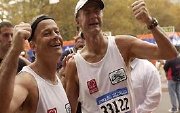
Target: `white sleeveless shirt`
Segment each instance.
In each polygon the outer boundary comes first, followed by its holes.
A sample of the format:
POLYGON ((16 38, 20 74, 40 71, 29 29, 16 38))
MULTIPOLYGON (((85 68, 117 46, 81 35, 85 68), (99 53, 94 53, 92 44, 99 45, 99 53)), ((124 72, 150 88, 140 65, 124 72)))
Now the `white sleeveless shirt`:
POLYGON ((38 104, 37 108, 36 113, 70 113, 71 111, 70 105, 66 95, 65 91, 59 78, 57 76, 58 84, 56 85, 50 84, 50 83, 46 81, 34 72, 29 66, 24 66, 26 67, 23 67, 22 71, 29 73, 34 77, 37 83, 38 87, 39 95, 38 104))
POLYGON ((85 113, 136 113, 135 110, 134 100, 132 92, 132 87, 128 77, 130 76, 130 73, 125 63, 115 42, 115 37, 111 36, 112 37, 108 37, 108 47, 105 55, 99 62, 95 63, 90 63, 85 60, 81 55, 79 52, 74 56, 77 68, 78 77, 79 79, 79 101, 81 102, 82 106, 82 112, 85 113))

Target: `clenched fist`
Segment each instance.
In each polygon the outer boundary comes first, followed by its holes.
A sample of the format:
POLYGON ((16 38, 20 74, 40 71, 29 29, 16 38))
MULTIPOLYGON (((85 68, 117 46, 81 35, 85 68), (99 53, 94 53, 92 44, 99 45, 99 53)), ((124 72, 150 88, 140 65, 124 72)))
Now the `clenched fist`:
POLYGON ((135 18, 143 23, 145 23, 147 25, 151 24, 152 20, 152 17, 150 15, 145 3, 144 0, 139 0, 135 1, 132 5, 131 4, 133 12, 135 16, 135 18))
POLYGON ((19 52, 20 52, 24 49, 24 45, 25 41, 26 40, 30 37, 31 33, 31 25, 27 23, 21 22, 21 23, 17 25, 14 27, 13 36, 13 41, 12 45, 13 49, 19 52))

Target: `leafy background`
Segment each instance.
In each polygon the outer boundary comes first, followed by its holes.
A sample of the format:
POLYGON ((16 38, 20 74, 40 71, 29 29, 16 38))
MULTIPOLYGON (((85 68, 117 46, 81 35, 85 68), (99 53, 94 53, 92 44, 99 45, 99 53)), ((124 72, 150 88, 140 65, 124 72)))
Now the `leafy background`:
MULTIPOLYGON (((74 9, 77 2, 77 0, 60 0, 60 2, 56 4, 49 4, 49 0, 21 0, 21 2, 18 2, 12 5, 6 5, 11 1, 9 0, 1 0, 0 9, 2 10, 6 10, 9 14, 5 17, 9 20, 14 24, 17 24, 23 21, 26 22, 31 22, 32 18, 40 14, 47 14, 55 18, 57 23, 61 30, 61 33, 65 41, 66 40, 71 40, 72 38, 76 33, 76 25, 74 19, 74 9)), ((136 35, 141 34, 145 34, 149 32, 146 28, 146 26, 140 24, 134 17, 132 13, 131 6, 131 4, 136 0, 104 0, 105 5, 103 23, 104 23, 103 27, 103 31, 111 31, 113 35, 126 34, 136 35)), ((175 29, 177 32, 180 31, 180 3, 173 3, 168 0, 145 0, 148 8, 152 16, 157 18, 158 19, 161 26, 175 26, 175 29)), ((1 13, 0 15, 0 19, 3 19, 3 15, 1 13)))

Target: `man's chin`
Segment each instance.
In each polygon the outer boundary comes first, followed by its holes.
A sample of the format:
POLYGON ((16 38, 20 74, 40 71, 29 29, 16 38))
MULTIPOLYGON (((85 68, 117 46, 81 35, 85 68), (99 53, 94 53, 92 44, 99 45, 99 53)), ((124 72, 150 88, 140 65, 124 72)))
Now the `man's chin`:
POLYGON ((98 33, 102 30, 98 27, 93 29, 90 31, 93 33, 98 33))

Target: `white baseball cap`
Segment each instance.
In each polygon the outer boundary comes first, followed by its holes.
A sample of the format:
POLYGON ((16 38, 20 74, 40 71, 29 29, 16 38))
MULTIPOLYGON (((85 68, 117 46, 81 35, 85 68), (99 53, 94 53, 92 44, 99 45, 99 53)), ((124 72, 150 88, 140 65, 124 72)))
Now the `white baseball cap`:
POLYGON ((104 8, 104 4, 102 0, 79 0, 75 8, 75 16, 77 16, 78 11, 88 2, 93 1, 98 3, 101 10, 102 9, 104 8))

